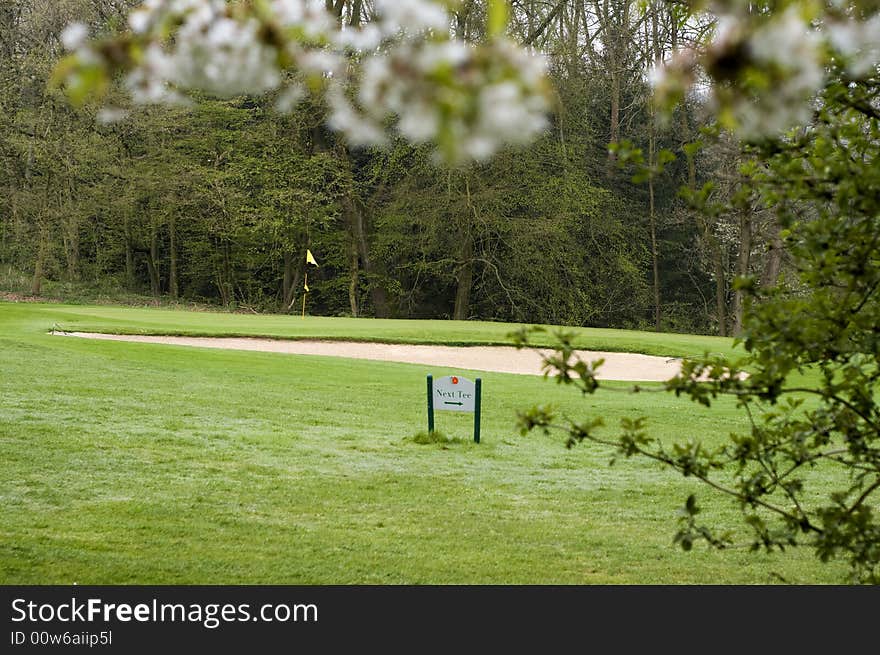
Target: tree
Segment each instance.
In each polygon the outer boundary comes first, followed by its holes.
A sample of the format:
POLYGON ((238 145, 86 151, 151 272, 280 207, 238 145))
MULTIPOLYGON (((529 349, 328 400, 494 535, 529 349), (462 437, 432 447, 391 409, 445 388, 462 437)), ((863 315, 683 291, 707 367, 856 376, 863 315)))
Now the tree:
MULTIPOLYGON (((852 581, 880 584, 880 519, 875 508, 880 487, 880 405, 876 399, 880 377, 880 346, 876 326, 880 324, 880 195, 880 170, 876 165, 880 152, 880 53, 858 44, 861 30, 880 23, 876 8, 862 7, 856 18, 829 8, 824 16, 824 33, 808 26, 793 3, 787 10, 739 17, 733 43, 718 41, 703 54, 706 70, 716 78, 719 107, 730 110, 725 120, 747 137, 747 159, 742 169, 760 206, 775 216, 796 272, 794 279, 770 287, 749 274, 738 278, 736 288, 743 298, 742 344, 747 355, 739 360, 708 356, 684 362, 681 373, 664 384, 667 390, 708 406, 720 395, 732 395, 748 416, 752 430, 711 451, 696 439, 668 446, 649 434, 644 417, 625 419, 618 437, 603 436, 600 419, 559 423, 547 409, 535 408, 521 415, 521 429, 560 427, 568 433, 568 446, 584 441, 613 445, 621 456, 647 456, 736 500, 753 535, 751 548, 773 550, 808 543, 823 562, 838 557, 849 563, 852 581), (778 42, 781 33, 814 44, 825 37, 832 46, 821 91, 811 99, 803 87, 803 79, 787 80, 822 61, 820 48, 808 51, 815 61, 786 61, 764 67, 776 47, 780 58, 789 56, 778 42), (784 123, 754 113, 756 103, 785 108, 784 123), (833 31, 845 28, 850 37, 842 46, 833 31), (817 471, 831 476, 831 486, 816 483, 817 471), (781 98, 766 85, 775 75, 781 98), (805 114, 797 102, 806 102, 812 113, 805 114), (719 57, 728 57, 721 72, 719 57), (730 61, 731 48, 740 57, 730 61)), ((559 351, 545 360, 548 373, 588 394, 597 391, 596 366, 573 358, 570 340, 562 334, 559 351)), ((696 520, 699 509, 694 495, 686 500, 676 541, 687 550, 699 539, 722 549, 731 541, 696 520)), ((528 333, 518 335, 520 344, 528 343, 528 333)))
POLYGON ((378 218, 376 253, 400 285, 398 301, 402 309, 420 315, 584 325, 637 325, 648 303, 642 272, 646 254, 627 219, 624 200, 597 186, 585 170, 586 164, 573 144, 563 145, 549 134, 527 149, 502 150, 491 162, 455 170, 438 168, 424 150, 413 150, 402 144, 374 164, 383 171, 405 169, 405 178, 387 192, 387 201, 375 211, 378 218))

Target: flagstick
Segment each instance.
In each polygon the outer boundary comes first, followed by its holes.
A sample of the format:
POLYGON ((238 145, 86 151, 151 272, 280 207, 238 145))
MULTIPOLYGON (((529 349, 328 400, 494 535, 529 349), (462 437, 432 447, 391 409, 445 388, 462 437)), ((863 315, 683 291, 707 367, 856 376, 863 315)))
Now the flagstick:
MULTIPOLYGON (((305 310, 307 291, 304 291, 303 295, 302 312, 302 318, 304 318, 305 314, 305 310)), ((304 288, 307 288, 307 271, 305 272, 304 281, 304 288)))

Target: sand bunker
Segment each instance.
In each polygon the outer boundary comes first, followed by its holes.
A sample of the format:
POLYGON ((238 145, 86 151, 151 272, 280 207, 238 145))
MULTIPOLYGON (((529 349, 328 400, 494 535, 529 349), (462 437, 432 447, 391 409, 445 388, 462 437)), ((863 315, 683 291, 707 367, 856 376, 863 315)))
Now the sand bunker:
MULTIPOLYGON (((519 374, 542 375, 542 354, 552 354, 552 350, 517 349, 511 346, 472 346, 468 347, 371 343, 316 340, 286 340, 259 338, 236 338, 123 335, 57 331, 53 334, 76 337, 161 344, 307 355, 329 356, 419 364, 430 366, 519 374)), ((605 361, 598 371, 597 379, 632 381, 664 381, 676 375, 680 368, 680 359, 636 354, 577 350, 581 359, 589 362, 603 357, 605 361)))

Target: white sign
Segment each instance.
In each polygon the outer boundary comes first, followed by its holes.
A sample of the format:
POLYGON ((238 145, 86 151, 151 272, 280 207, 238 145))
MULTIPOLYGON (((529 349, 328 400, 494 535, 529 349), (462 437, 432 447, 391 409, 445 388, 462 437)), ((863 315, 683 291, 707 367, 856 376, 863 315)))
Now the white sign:
POLYGON ((434 397, 433 402, 435 410, 442 410, 466 412, 474 412, 476 392, 474 382, 465 378, 457 376, 447 376, 436 380, 433 384, 434 397))

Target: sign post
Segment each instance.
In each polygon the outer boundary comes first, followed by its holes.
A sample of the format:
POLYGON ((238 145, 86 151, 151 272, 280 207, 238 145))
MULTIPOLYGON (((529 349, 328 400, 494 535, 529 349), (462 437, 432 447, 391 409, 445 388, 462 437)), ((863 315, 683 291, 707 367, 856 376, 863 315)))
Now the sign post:
POLYGON ((480 443, 480 430, 481 408, 481 378, 476 378, 475 385, 475 399, 474 422, 474 443, 480 443))
POLYGON ((434 417, 433 394, 433 375, 427 375, 427 400, 428 422, 428 430, 430 434, 434 431, 434 417))
POLYGON ((481 378, 477 378, 475 382, 459 376, 449 376, 438 379, 435 383, 432 375, 427 375, 427 397, 428 431, 434 432, 434 409, 440 410, 466 412, 474 413, 474 443, 480 443, 481 397, 481 378))

